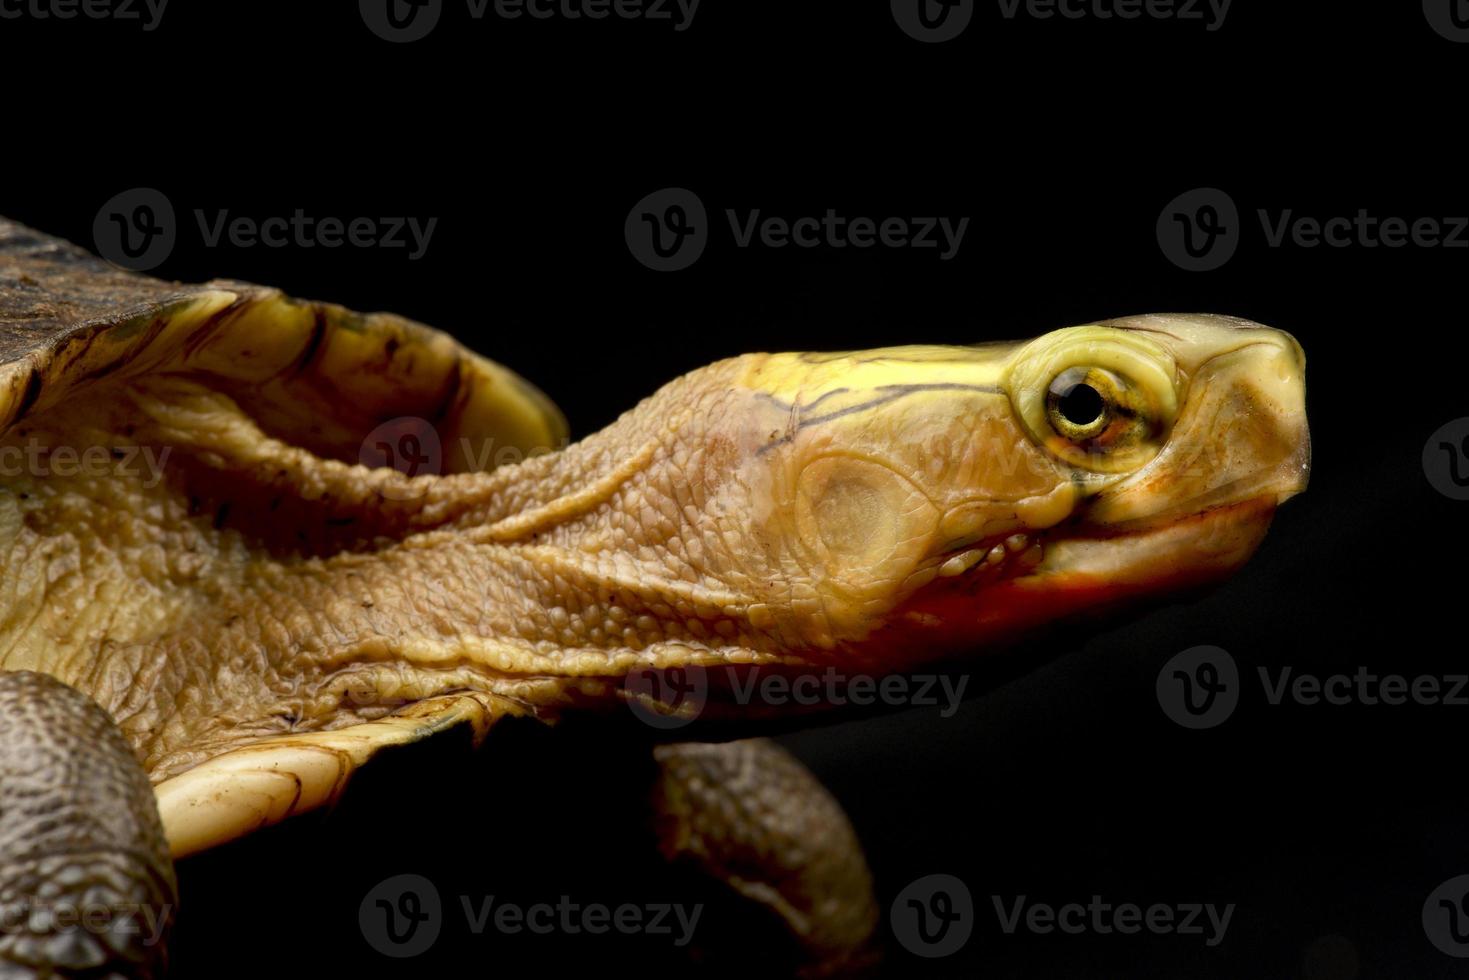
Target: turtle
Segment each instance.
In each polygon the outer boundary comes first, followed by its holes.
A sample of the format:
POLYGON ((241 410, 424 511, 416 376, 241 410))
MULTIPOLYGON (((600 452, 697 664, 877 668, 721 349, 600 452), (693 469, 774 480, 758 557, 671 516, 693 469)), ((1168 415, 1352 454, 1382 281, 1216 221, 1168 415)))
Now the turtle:
POLYGON ((661 847, 649 860, 685 861, 789 930, 806 971, 838 972, 868 949, 878 920, 870 873, 849 821, 811 774, 771 741, 743 736, 812 706, 762 698, 753 678, 838 677, 840 684, 966 662, 1061 623, 1137 607, 1223 580, 1260 545, 1279 504, 1306 488, 1310 462, 1302 348, 1290 334, 1236 317, 1180 314, 1108 318, 1021 341, 737 355, 674 379, 602 430, 572 443, 564 416, 540 389, 440 332, 394 314, 361 313, 232 279, 184 286, 125 270, 15 222, 0 220, 0 902, 15 925, 0 931, 3 976, 155 976, 163 972, 177 889, 173 861, 338 800, 353 774, 383 750, 459 730, 479 744, 504 724, 633 724, 646 733, 661 847))

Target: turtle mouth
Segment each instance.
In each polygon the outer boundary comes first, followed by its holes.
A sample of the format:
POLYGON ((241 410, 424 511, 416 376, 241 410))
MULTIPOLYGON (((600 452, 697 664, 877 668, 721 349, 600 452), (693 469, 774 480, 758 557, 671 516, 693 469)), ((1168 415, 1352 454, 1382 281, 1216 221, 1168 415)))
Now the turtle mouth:
POLYGON ((1213 586, 1245 564, 1263 540, 1277 508, 1275 494, 1224 502, 1169 519, 1158 517, 1114 525, 1065 524, 1026 535, 1025 547, 992 563, 983 560, 960 572, 935 579, 900 603, 870 640, 873 649, 888 662, 912 665, 961 655, 977 649, 1004 649, 1071 620, 1109 616, 1171 596, 1213 586))
POLYGON ((1277 509, 1278 496, 1271 494, 1217 502, 1111 525, 1092 527, 1082 534, 1048 536, 1044 543, 1042 559, 1017 579, 1035 587, 1049 585, 1127 590, 1185 585, 1226 576, 1248 561, 1263 539, 1277 509))
POLYGON ((1068 584, 1094 589, 1115 586, 1167 585, 1171 581, 1185 581, 1227 575, 1246 561, 1262 541, 1280 500, 1289 495, 1272 493, 1239 499, 1201 501, 1165 512, 1114 524, 1065 525, 956 548, 943 554, 935 578, 939 584, 949 583, 970 593, 1000 583, 1029 587, 1068 584))

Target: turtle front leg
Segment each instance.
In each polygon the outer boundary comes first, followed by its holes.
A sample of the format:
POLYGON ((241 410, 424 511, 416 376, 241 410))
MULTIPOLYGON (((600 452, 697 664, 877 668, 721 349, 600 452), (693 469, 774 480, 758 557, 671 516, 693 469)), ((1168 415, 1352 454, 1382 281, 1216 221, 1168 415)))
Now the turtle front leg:
POLYGON ((0 978, 152 978, 162 974, 166 960, 165 942, 176 903, 176 883, 152 787, 131 749, 106 712, 84 695, 46 674, 18 671, 0 673, 0 978))
MULTIPOLYGON (((741 908, 737 926, 712 941, 700 936, 711 959, 738 949, 767 966, 793 970, 807 977, 854 973, 876 958, 869 944, 878 918, 871 876, 855 832, 837 802, 799 761, 769 739, 662 745, 654 750, 659 773, 652 802, 663 857, 725 887, 741 908)), ((728 916, 710 916, 711 922, 728 921, 728 916)))

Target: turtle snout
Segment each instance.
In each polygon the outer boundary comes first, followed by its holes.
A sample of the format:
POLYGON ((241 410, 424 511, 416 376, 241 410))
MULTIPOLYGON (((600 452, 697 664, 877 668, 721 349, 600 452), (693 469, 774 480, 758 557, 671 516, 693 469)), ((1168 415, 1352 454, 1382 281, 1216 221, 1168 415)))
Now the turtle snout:
POLYGON ((1305 490, 1309 476, 1311 447, 1305 407, 1304 353, 1293 337, 1282 331, 1259 327, 1248 343, 1206 360, 1190 379, 1185 404, 1162 451, 1142 471, 1105 492, 1090 510, 1094 520, 1111 523, 1192 512, 1257 499, 1275 505, 1305 490))

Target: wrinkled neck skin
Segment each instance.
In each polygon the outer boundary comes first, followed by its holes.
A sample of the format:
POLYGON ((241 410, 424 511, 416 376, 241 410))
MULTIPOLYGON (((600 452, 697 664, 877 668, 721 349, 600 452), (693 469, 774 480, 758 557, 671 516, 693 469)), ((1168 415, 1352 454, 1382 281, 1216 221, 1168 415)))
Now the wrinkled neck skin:
POLYGON ((672 383, 605 430, 577 444, 486 473, 416 476, 319 458, 257 428, 246 396, 229 397, 184 377, 163 376, 103 387, 29 420, 2 443, 43 462, 7 467, 0 503, 0 544, 12 576, 0 626, 0 666, 41 668, 95 695, 139 748, 155 778, 164 778, 244 739, 352 724, 422 698, 455 690, 484 690, 519 699, 550 718, 573 703, 619 704, 627 672, 648 667, 736 664, 800 665, 828 661, 873 628, 890 606, 822 593, 809 557, 794 552, 780 524, 794 494, 781 455, 760 448, 793 435, 801 423, 788 405, 738 382, 765 354, 713 365, 672 383), (113 463, 78 474, 63 464, 63 448, 105 447, 113 463))

